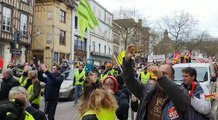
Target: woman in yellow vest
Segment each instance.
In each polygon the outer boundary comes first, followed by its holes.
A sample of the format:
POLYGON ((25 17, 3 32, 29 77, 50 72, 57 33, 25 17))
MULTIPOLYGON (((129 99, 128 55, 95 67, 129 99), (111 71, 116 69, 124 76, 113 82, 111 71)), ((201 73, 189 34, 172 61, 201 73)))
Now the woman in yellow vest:
POLYGON ((89 75, 84 82, 83 89, 84 87, 84 93, 81 99, 81 104, 79 110, 79 111, 81 115, 81 119, 79 120, 115 120, 116 118, 116 112, 115 114, 118 104, 117 106, 117 102, 114 96, 108 91, 102 88, 102 82, 101 84, 100 80, 96 80, 97 76, 95 73, 90 73, 89 75))
POLYGON ((33 70, 32 70, 28 72, 28 81, 31 81, 31 84, 27 87, 26 88, 28 93, 29 101, 34 108, 39 109, 39 108, 41 101, 41 89, 40 82, 37 77, 37 71, 33 70))

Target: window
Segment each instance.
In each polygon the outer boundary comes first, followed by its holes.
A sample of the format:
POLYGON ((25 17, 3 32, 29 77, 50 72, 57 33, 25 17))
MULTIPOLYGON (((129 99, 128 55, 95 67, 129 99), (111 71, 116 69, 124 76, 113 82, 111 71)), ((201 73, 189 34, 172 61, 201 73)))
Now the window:
POLYGON ((106 55, 106 49, 107 49, 106 45, 104 45, 104 52, 106 55))
POLYGON ((101 44, 99 42, 99 54, 101 50, 101 44))
POLYGON ((94 41, 92 42, 93 52, 95 52, 95 42, 94 41))
POLYGON ((3 52, 4 49, 3 47, 4 47, 1 43, 0 45, 0 58, 2 58, 4 54, 4 50, 3 52))
POLYGON ((59 63, 63 63, 62 62, 65 58, 65 54, 64 53, 60 53, 59 56, 59 63))
POLYGON ((21 31, 23 36, 27 36, 27 15, 23 14, 21 14, 21 22, 20 31, 21 31))
POLYGON ((54 62, 58 63, 58 53, 56 52, 54 52, 54 62))
POLYGON ((20 0, 23 2, 28 3, 28 0, 20 0))
POLYGON ((62 30, 60 30, 60 37, 59 41, 60 45, 66 45, 66 32, 62 30))
POLYGON ((78 29, 78 18, 79 17, 75 16, 75 29, 78 29))
POLYGON ((52 20, 53 19, 53 15, 52 11, 48 11, 48 20, 52 20))
MULTIPOLYGON (((197 72, 197 80, 200 82, 204 82, 208 80, 208 72, 207 67, 194 67, 197 72)), ((186 68, 184 67, 174 67, 175 71, 175 79, 177 82, 181 82, 181 84, 183 79, 182 76, 182 70, 186 68)))
POLYGON ((12 10, 10 8, 4 7, 3 8, 3 17, 2 26, 2 30, 5 31, 10 32, 11 30, 11 22, 12 10))
POLYGON ((60 21, 65 23, 66 17, 66 12, 65 12, 61 10, 60 13, 60 21))
POLYGON ((69 60, 70 60, 70 54, 66 54, 66 59, 69 60))
POLYGON ((74 48, 75 50, 79 50, 86 51, 87 44, 86 46, 87 43, 87 39, 86 41, 85 37, 83 41, 81 38, 82 37, 76 36, 74 38, 74 48))

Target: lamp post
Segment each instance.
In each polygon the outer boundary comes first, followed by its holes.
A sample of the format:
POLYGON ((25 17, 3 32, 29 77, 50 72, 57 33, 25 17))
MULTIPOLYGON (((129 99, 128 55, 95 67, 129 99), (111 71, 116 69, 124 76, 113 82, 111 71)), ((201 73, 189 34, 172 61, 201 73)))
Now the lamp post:
POLYGON ((17 30, 14 34, 14 51, 12 50, 13 55, 14 59, 14 64, 16 64, 16 57, 18 46, 19 42, 20 44, 20 40, 22 37, 22 32, 18 31, 17 30))

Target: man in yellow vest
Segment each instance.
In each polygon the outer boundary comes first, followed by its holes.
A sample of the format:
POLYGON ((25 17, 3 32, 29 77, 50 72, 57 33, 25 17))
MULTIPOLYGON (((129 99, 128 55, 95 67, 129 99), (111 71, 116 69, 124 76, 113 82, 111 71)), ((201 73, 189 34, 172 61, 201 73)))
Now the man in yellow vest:
POLYGON ((81 63, 79 66, 79 68, 76 72, 74 78, 75 92, 74 96, 75 100, 75 104, 74 102, 75 106, 78 102, 78 100, 82 94, 82 89, 85 78, 85 73, 86 75, 84 67, 81 63))
POLYGON ((100 80, 105 80, 103 79, 110 75, 112 75, 113 77, 115 70, 113 68, 112 64, 110 63, 106 63, 105 67, 106 65, 106 68, 104 72, 103 71, 100 77, 100 80))
POLYGON ((146 68, 145 66, 144 71, 141 72, 139 77, 140 81, 144 84, 148 84, 146 83, 151 79, 151 75, 148 71, 147 73, 147 66, 146 68))

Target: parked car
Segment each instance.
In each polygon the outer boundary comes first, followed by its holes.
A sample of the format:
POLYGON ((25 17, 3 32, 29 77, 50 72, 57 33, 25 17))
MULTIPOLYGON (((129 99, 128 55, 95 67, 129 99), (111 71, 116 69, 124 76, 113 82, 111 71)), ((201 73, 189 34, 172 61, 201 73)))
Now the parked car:
POLYGON ((64 80, 62 84, 61 85, 59 97, 61 99, 67 99, 72 101, 73 99, 74 101, 74 88, 73 84, 74 76, 76 72, 76 71, 75 69, 71 69, 69 73, 65 79, 64 80))
MULTIPOLYGON (((197 79, 201 86, 206 86, 210 91, 210 93, 217 92, 218 88, 217 85, 217 79, 215 71, 213 64, 209 63, 184 63, 182 64, 175 64, 173 67, 175 71, 175 83, 180 84, 183 82, 182 73, 182 69, 189 67, 192 67, 196 69, 197 73, 197 79)), ((218 116, 218 102, 216 101, 212 101, 211 104, 212 104, 212 108, 210 114, 207 116, 211 116, 209 117, 214 119, 211 120, 217 120, 218 116)))

